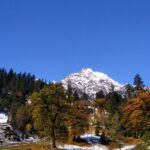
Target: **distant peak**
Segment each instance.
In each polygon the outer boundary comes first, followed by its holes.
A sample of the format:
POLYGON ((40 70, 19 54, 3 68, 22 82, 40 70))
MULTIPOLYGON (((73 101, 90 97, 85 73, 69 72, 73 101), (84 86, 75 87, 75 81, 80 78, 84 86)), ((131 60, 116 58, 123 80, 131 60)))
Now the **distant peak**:
POLYGON ((83 72, 92 72, 94 71, 90 68, 84 68, 80 71, 83 72))
POLYGON ((105 74, 100 72, 94 71, 90 68, 84 68, 79 72, 71 74, 68 76, 63 80, 62 79, 63 86, 67 89, 69 84, 71 86, 73 90, 78 92, 79 96, 82 96, 83 93, 86 93, 90 98, 95 97, 95 96, 98 91, 103 91, 105 95, 113 90, 118 92, 122 94, 124 91, 124 86, 122 85, 105 74), (112 84, 114 87, 112 90, 112 84))

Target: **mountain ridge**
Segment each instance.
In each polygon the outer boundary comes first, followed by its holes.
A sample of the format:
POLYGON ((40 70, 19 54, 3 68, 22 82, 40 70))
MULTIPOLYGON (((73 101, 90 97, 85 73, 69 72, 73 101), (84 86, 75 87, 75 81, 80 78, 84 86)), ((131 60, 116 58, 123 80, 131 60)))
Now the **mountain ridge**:
POLYGON ((71 74, 66 77, 61 81, 63 85, 65 88, 66 89, 67 89, 69 85, 73 90, 78 92, 79 95, 81 95, 81 93, 85 93, 91 98, 95 98, 96 94, 99 91, 103 91, 105 95, 106 94, 112 91, 115 91, 122 95, 123 94, 125 90, 123 85, 114 80, 107 75, 101 72, 95 71, 94 71, 90 68, 82 68, 80 72, 74 73, 71 74))

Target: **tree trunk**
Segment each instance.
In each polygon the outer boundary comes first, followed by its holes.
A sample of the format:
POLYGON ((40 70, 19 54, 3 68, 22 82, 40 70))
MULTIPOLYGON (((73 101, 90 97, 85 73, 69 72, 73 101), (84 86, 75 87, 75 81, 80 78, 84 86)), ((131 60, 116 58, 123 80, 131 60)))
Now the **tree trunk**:
POLYGON ((100 118, 102 122, 103 128, 105 128, 105 126, 104 115, 104 111, 102 109, 100 112, 100 118))
POLYGON ((52 149, 55 149, 56 147, 56 142, 55 133, 54 126, 52 126, 51 136, 52 140, 52 149))

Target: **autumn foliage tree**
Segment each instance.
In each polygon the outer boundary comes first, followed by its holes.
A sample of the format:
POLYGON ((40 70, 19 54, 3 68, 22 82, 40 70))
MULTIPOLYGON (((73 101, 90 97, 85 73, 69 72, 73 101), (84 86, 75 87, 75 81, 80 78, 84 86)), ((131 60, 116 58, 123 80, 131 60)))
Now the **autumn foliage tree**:
POLYGON ((150 130, 150 92, 143 92, 141 93, 140 93, 134 98, 128 100, 128 102, 121 107, 122 115, 121 124, 123 127, 125 131, 125 135, 131 136, 138 137, 143 135, 145 131, 150 130))
POLYGON ((32 115, 34 123, 34 128, 38 131, 39 135, 43 136, 47 136, 51 138, 52 142, 52 147, 55 148, 56 146, 56 139, 62 136, 62 133, 66 134, 65 133, 66 128, 65 127, 66 112, 68 107, 67 102, 67 97, 64 89, 62 85, 58 83, 54 84, 52 84, 43 88, 40 92, 36 93, 38 92, 33 93, 31 97, 30 98, 32 101, 31 105, 32 111, 32 115))
POLYGON ((90 109, 88 108, 89 104, 90 103, 86 100, 80 100, 76 101, 76 100, 72 102, 74 103, 71 103, 70 108, 68 114, 68 118, 67 123, 69 128, 70 134, 69 134, 71 138, 71 140, 75 140, 75 141, 79 138, 81 134, 86 133, 84 132, 88 129, 89 125, 89 119, 90 109))

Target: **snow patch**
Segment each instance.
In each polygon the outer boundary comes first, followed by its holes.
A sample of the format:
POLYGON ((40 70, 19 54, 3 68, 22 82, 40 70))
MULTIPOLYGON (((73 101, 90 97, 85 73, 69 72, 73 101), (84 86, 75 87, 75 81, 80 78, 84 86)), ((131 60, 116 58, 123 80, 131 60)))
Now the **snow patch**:
MULTIPOLYGON (((76 145, 70 145, 64 144, 66 145, 57 145, 58 148, 65 150, 108 150, 110 149, 106 146, 100 145, 93 145, 88 147, 86 146, 81 147, 76 145)), ((122 150, 132 150, 137 146, 135 145, 131 145, 129 146, 125 146, 120 149, 122 150)), ((121 150, 119 149, 112 149, 115 150, 121 150)))
POLYGON ((105 146, 99 145, 94 145, 89 147, 85 146, 82 147, 74 145, 70 145, 64 144, 66 145, 61 146, 63 145, 58 145, 58 148, 65 150, 107 150, 109 149, 105 146))
POLYGON ((0 124, 5 123, 7 123, 8 117, 8 116, 3 113, 0 113, 0 124))
MULTIPOLYGON (((106 146, 99 144, 98 145, 100 138, 99 136, 95 136, 95 134, 83 134, 85 135, 81 135, 80 138, 85 140, 86 141, 90 144, 92 145, 90 146, 84 146, 80 147, 82 146, 72 145, 65 144, 63 145, 57 145, 58 148, 65 150, 108 150, 110 149, 106 146)), ((121 150, 133 150, 136 146, 137 145, 126 145, 122 147, 121 150)), ((112 149, 115 150, 119 150, 121 149, 112 149)))
MULTIPOLYGON (((137 146, 135 145, 129 145, 122 147, 121 150, 132 150, 137 146)), ((117 149, 115 150, 119 150, 121 149, 117 149)))
POLYGON ((84 146, 80 147, 82 146, 72 145, 65 144, 63 145, 58 145, 58 148, 65 150, 107 150, 109 149, 105 146, 98 144, 100 139, 100 138, 99 136, 95 136, 95 134, 83 134, 85 135, 81 135, 80 138, 86 140, 84 141, 88 141, 86 142, 92 145, 90 146, 84 146))
POLYGON ((80 138, 86 141, 88 142, 86 143, 93 144, 98 144, 100 140, 100 137, 93 134, 85 134, 81 136, 80 137, 80 138))

